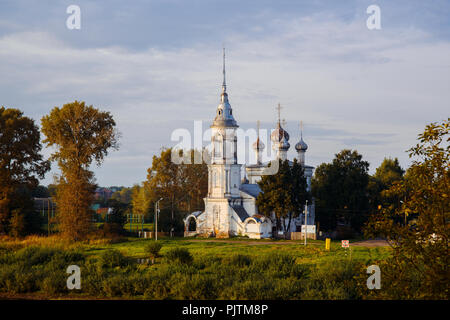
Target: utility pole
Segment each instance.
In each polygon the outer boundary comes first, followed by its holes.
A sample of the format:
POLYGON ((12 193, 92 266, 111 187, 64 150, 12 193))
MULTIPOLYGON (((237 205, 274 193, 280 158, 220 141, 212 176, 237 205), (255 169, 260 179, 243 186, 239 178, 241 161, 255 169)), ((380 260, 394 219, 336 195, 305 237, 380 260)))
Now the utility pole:
POLYGON ((162 198, 160 198, 155 204, 155 241, 157 241, 157 227, 158 215, 160 211, 159 206, 159 202, 164 199, 162 198))
POLYGON ((306 200, 305 211, 305 235, 304 244, 306 248, 307 242, 307 223, 308 207, 308 200, 306 200))

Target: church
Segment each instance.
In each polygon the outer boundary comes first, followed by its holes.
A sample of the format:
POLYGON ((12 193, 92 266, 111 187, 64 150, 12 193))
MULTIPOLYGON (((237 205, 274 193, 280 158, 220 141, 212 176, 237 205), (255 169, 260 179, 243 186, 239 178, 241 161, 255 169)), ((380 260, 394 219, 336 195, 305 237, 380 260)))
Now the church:
MULTIPOLYGON (((234 117, 228 96, 225 78, 225 54, 224 56, 222 93, 211 128, 211 142, 212 148, 211 161, 208 165, 208 193, 204 199, 205 205, 205 210, 191 213, 184 220, 186 237, 198 235, 208 237, 227 238, 233 236, 247 236, 254 239, 269 238, 283 234, 276 230, 274 217, 269 217, 259 214, 256 203, 256 199, 261 190, 257 183, 265 174, 274 174, 270 169, 269 162, 262 163, 262 153, 265 147, 259 136, 259 127, 257 140, 253 143, 253 148, 256 154, 256 164, 245 166, 245 178, 241 179, 242 165, 237 163, 237 136, 236 132, 238 125, 234 117)), ((275 155, 273 163, 278 164, 278 159, 287 160, 287 153, 290 147, 289 135, 281 125, 280 116, 280 106, 278 106, 278 122, 270 137, 275 155)), ((305 164, 305 154, 308 148, 301 135, 299 141, 295 146, 299 163, 304 167, 308 191, 311 186, 311 180, 314 168, 305 164)), ((304 224, 304 213, 291 221, 289 232, 299 232, 304 224)), ((315 210, 314 202, 307 206, 308 230, 314 230, 315 210)))

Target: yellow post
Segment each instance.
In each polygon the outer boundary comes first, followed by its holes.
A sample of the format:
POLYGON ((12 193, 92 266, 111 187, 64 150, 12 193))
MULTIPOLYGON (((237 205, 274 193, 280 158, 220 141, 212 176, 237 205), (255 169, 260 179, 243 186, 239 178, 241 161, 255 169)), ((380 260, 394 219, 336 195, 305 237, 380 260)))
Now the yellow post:
POLYGON ((325 250, 329 251, 330 249, 330 241, 331 243, 330 238, 326 238, 325 245, 325 250))

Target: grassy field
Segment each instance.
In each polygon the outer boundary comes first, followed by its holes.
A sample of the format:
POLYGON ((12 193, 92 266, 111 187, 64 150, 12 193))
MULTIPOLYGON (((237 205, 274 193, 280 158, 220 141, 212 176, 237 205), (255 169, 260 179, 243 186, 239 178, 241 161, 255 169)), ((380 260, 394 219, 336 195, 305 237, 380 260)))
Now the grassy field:
MULTIPOLYGON (((278 253, 282 253, 289 254, 296 258, 299 262, 306 261, 313 263, 318 263, 335 259, 350 259, 368 263, 374 260, 387 258, 391 249, 382 247, 378 248, 352 247, 349 249, 342 249, 340 241, 331 241, 331 251, 326 251, 324 241, 318 240, 310 240, 305 248, 303 241, 269 240, 253 240, 245 239, 221 240, 202 239, 194 241, 182 238, 168 239, 157 240, 163 245, 161 252, 163 254, 176 247, 182 247, 187 249, 192 253, 194 257, 205 257, 212 256, 222 258, 235 254, 244 254, 253 257, 265 254, 278 253)), ((116 249, 125 255, 134 258, 146 258, 144 247, 153 239, 143 239, 129 238, 130 241, 113 244, 89 246, 85 247, 85 252, 89 255, 97 255, 107 250, 116 249)))
POLYGON ((342 249, 339 242, 332 242, 330 251, 326 251, 324 241, 309 241, 306 248, 301 241, 234 239, 223 240, 175 238, 158 240, 162 248, 155 264, 138 262, 138 259, 147 259, 146 246, 155 240, 130 238, 123 242, 115 243, 94 239, 88 243, 67 243, 55 237, 45 238, 33 238, 22 241, 0 241, 0 297, 92 299, 112 298, 127 299, 356 299, 365 298, 359 289, 367 277, 361 276, 365 267, 378 261, 386 259, 391 253, 388 247, 367 248, 361 246, 342 249), (69 264, 79 265, 82 271, 82 290, 69 291, 66 286, 67 275, 65 271, 69 264))

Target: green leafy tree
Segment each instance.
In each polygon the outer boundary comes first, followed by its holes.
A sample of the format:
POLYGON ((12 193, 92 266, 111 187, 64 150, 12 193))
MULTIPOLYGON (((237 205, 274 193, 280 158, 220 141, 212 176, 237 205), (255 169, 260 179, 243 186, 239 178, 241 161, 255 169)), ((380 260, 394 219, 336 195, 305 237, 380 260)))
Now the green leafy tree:
POLYGON ((395 205, 399 203, 400 199, 396 197, 389 197, 385 191, 389 189, 394 183, 402 180, 405 172, 403 168, 399 164, 398 159, 385 158, 381 164, 376 170, 374 175, 369 177, 368 190, 371 211, 377 211, 379 206, 395 205))
POLYGON ((95 190, 94 176, 88 167, 95 161, 99 167, 110 148, 118 149, 118 134, 115 128, 116 124, 109 112, 103 112, 82 102, 76 102, 66 104, 61 108, 55 107, 50 114, 42 118, 42 131, 46 137, 44 141, 48 146, 55 147, 56 151, 52 154, 51 159, 57 161, 62 174, 57 180, 58 185, 56 199, 57 204, 59 228, 64 236, 75 240, 85 238, 91 229, 91 212, 90 207, 94 199, 93 194, 95 190))
POLYGON ((35 124, 34 120, 24 116, 20 110, 0 107, 0 233, 8 233, 11 231, 10 227, 17 228, 18 232, 14 231, 14 235, 34 232, 41 226, 33 224, 34 218, 34 210, 30 190, 38 186, 38 179, 42 179, 47 171, 50 169, 50 163, 44 160, 41 152, 42 146, 40 142, 40 135, 38 127, 35 124), (19 227, 19 220, 23 226, 19 227), (11 221, 14 213, 14 219, 11 221))
POLYGON ((316 218, 324 229, 329 230, 335 229, 339 221, 352 227, 359 231, 368 216, 369 203, 367 187, 369 180, 368 169, 369 171, 369 162, 362 160, 362 156, 357 151, 343 150, 337 154, 331 163, 323 163, 316 168, 314 176, 312 180, 312 192, 316 202, 316 218))
POLYGON ((384 188, 389 188, 394 182, 402 180, 403 176, 405 172, 401 167, 397 158, 393 159, 389 158, 385 158, 381 164, 376 170, 375 175, 374 173, 374 178, 381 182, 384 188))
POLYGON ((419 143, 409 150, 410 157, 414 158, 411 166, 407 171, 404 179, 393 183, 387 193, 391 196, 403 199, 401 205, 384 207, 380 209, 377 215, 373 215, 365 230, 367 236, 380 236, 385 237, 393 248, 393 254, 391 258, 381 263, 380 267, 383 273, 383 289, 367 293, 368 297, 377 298, 406 299, 449 299, 449 275, 448 270, 449 262, 448 246, 450 235, 449 223, 450 219, 450 143, 450 118, 440 123, 434 123, 427 125, 424 132, 418 136, 419 143))
POLYGON ((310 197, 306 190, 306 179, 304 176, 304 168, 295 160, 291 166, 288 160, 283 161, 279 160, 279 169, 276 174, 263 176, 258 183, 262 191, 257 197, 256 202, 259 212, 264 215, 270 217, 274 214, 276 221, 276 229, 286 233, 290 228, 291 221, 301 213, 306 202, 310 197), (288 222, 284 223, 287 218, 288 222))

